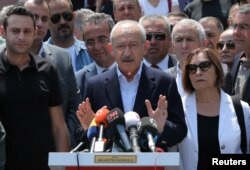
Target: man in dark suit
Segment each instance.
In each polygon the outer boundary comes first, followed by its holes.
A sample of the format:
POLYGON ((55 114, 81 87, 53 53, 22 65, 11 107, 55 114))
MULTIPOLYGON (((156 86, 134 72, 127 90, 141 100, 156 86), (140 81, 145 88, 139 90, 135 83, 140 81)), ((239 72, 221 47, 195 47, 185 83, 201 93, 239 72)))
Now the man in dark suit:
POLYGON ((71 0, 71 1, 73 5, 73 9, 74 11, 80 9, 84 8, 91 9, 93 11, 95 11, 96 6, 95 2, 96 4, 95 0, 71 0))
POLYGON ((234 39, 236 46, 242 48, 243 52, 237 55, 235 64, 232 69, 233 87, 233 94, 239 94, 242 100, 248 102, 246 103, 250 104, 250 43, 249 39, 250 31, 250 27, 249 23, 250 19, 250 4, 246 4, 239 7, 239 9, 235 16, 234 23, 234 39))
POLYGON ((94 13, 96 14, 92 14, 84 21, 83 30, 83 35, 85 43, 86 41, 86 46, 90 55, 93 59, 95 62, 91 64, 76 72, 76 78, 78 87, 80 90, 81 95, 83 98, 85 88, 86 80, 92 76, 102 74, 103 72, 112 68, 115 66, 114 58, 111 55, 109 50, 108 49, 108 43, 110 43, 110 33, 112 29, 115 24, 111 16, 103 13, 94 13))
POLYGON ((141 118, 148 116, 154 118, 157 124, 158 137, 157 146, 165 150, 170 146, 177 144, 186 136, 187 130, 184 118, 184 113, 181 100, 177 90, 175 79, 164 72, 145 66, 142 61, 147 46, 146 35, 145 31, 142 26, 135 21, 129 20, 125 20, 116 24, 111 33, 111 41, 110 48, 113 48, 111 53, 118 65, 114 68, 100 75, 95 76, 87 80, 87 86, 84 97, 85 99, 79 106, 77 114, 84 130, 86 131, 96 111, 104 106, 110 109, 117 107, 121 109, 125 113, 129 111, 134 111, 138 113, 141 118))
POLYGON ((72 149, 77 144, 76 140, 74 136, 74 131, 76 127, 79 123, 75 114, 77 109, 77 107, 80 102, 80 97, 79 90, 77 87, 75 78, 71 62, 71 59, 68 52, 61 48, 53 45, 48 44, 43 42, 43 40, 48 30, 49 14, 49 7, 45 0, 44 1, 28 0, 21 0, 17 3, 24 6, 32 12, 36 17, 36 22, 37 30, 35 39, 31 48, 32 53, 41 56, 39 57, 47 58, 52 61, 56 67, 58 71, 61 91, 62 93, 63 101, 62 105, 64 114, 65 121, 66 121, 70 136, 70 143, 72 149))
POLYGON ((150 66, 158 68, 164 71, 165 71, 169 68, 175 66, 177 62, 177 58, 173 54, 169 54, 168 52, 171 45, 171 35, 170 24, 166 16, 160 15, 147 15, 149 16, 144 16, 140 19, 139 23, 143 26, 146 31, 147 40, 149 41, 149 46, 146 53, 144 57, 144 63, 148 66, 150 66))

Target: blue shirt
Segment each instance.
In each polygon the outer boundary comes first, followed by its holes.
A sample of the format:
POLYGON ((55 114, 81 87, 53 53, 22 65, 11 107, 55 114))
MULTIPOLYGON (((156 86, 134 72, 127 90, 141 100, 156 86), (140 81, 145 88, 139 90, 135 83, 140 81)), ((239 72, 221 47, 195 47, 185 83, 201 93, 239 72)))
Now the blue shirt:
MULTIPOLYGON (((79 40, 75 38, 75 42, 73 46, 68 49, 70 49, 74 48, 75 53, 73 53, 68 50, 67 50, 70 54, 72 60, 72 64, 74 71, 75 72, 81 69, 85 66, 90 64, 94 61, 93 60, 90 56, 87 51, 87 49, 84 42, 79 40)), ((46 43, 53 44, 53 39, 52 41, 51 36, 46 43)), ((63 48, 66 49, 68 48, 63 48)))

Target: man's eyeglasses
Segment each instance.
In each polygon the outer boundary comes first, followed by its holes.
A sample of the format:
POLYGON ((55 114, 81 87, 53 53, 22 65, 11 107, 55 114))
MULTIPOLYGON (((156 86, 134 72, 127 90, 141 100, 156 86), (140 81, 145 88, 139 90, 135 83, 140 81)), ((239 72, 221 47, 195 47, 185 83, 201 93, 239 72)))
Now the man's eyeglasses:
POLYGON ((86 39, 85 42, 87 47, 94 47, 97 42, 102 45, 105 45, 109 43, 109 38, 104 36, 101 36, 97 38, 97 41, 96 41, 93 39, 86 39))
POLYGON ((250 25, 248 24, 241 23, 239 24, 234 23, 233 26, 234 29, 238 29, 242 31, 245 31, 250 29, 250 25))
POLYGON ((166 39, 166 34, 164 33, 159 32, 157 33, 153 33, 151 32, 146 34, 146 39, 149 41, 151 41, 153 37, 157 40, 160 41, 162 41, 166 39))
POLYGON ((73 17, 73 13, 71 12, 65 12, 61 14, 56 14, 52 15, 50 19, 51 19, 51 21, 53 24, 57 24, 61 19, 61 15, 62 16, 64 20, 68 21, 72 21, 73 17))
POLYGON ((212 63, 211 61, 205 61, 201 62, 201 63, 197 65, 198 64, 188 64, 186 67, 186 68, 190 75, 191 74, 195 74, 197 71, 198 67, 199 67, 201 71, 206 72, 211 67, 212 63))
POLYGON ((216 46, 218 50, 222 50, 226 44, 226 48, 231 49, 235 49, 236 47, 234 42, 233 41, 229 41, 225 43, 225 42, 222 41, 218 43, 217 44, 216 46))

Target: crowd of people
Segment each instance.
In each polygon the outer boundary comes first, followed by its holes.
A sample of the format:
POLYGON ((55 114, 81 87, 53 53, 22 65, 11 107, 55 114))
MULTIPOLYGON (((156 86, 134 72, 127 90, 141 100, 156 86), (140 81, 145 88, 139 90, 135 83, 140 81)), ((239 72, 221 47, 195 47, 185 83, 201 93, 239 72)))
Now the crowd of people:
MULTIPOLYGON (((250 154, 250 148, 250 0, 111 0, 90 1, 61 0, 18 0, 4 5, 0 13, 0 163, 0 170, 30 169, 43 170, 48 170, 48 152, 68 152, 75 148, 79 142, 83 142, 82 150, 89 151, 91 142, 88 138, 88 131, 99 110, 119 108, 124 113, 132 111, 137 112, 140 118, 149 117, 153 119, 157 125, 157 135, 156 146, 166 152, 174 151, 180 153, 180 169, 185 170, 208 170, 211 163, 210 159, 215 155, 226 154, 250 154)), ((112 144, 115 140, 107 134, 107 141, 112 144)), ((147 152, 151 150, 143 148, 142 151, 147 152)))

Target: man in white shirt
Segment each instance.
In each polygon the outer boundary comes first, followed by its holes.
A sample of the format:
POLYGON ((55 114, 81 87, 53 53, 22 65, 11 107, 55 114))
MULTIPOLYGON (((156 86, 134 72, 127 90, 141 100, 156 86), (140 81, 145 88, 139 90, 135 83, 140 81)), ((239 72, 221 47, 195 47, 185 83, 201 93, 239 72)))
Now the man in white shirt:
POLYGON ((180 96, 184 96, 186 94, 184 91, 182 84, 182 71, 184 68, 187 56, 194 50, 205 45, 205 31, 201 24, 198 22, 194 20, 190 19, 183 19, 177 23, 173 29, 172 34, 172 44, 174 52, 175 53, 178 60, 178 62, 176 66, 169 69, 169 70, 166 71, 176 77, 176 80, 178 89, 180 96))

